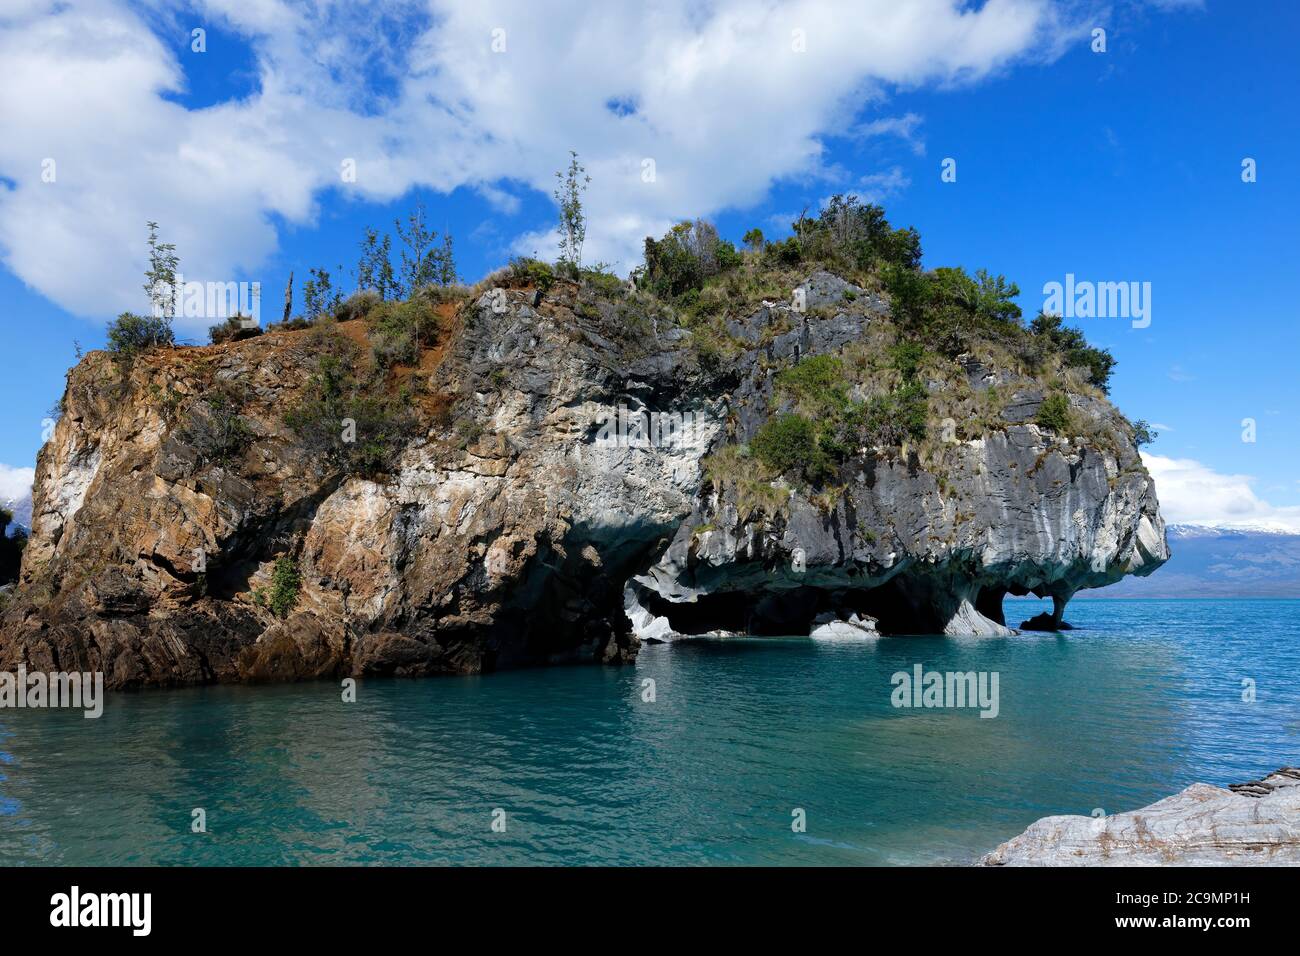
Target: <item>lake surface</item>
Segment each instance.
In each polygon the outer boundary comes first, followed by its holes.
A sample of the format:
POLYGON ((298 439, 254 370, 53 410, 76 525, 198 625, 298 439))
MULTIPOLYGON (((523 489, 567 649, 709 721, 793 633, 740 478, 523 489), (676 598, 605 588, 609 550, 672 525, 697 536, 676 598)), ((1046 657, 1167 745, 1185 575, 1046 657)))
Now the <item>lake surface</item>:
MULTIPOLYGON (((1031 634, 1005 639, 894 638, 848 643, 763 638, 648 646, 634 668, 567 667, 470 677, 361 681, 356 703, 342 703, 339 684, 209 688, 110 695, 102 718, 88 721, 77 711, 0 710, 0 864, 901 864, 970 862, 1043 815, 1136 809, 1198 780, 1226 786, 1300 761, 1300 601, 1088 601, 1073 602, 1066 617, 1079 628, 1066 636, 1031 634), (925 670, 998 672, 999 715, 985 720, 972 708, 895 709, 891 674, 925 670), (193 809, 205 809, 207 833, 190 832, 193 809), (1255 681, 1256 700, 1243 702, 1243 678, 1255 681), (806 816, 806 833, 791 830, 796 809, 806 816), (504 811, 505 833, 492 830, 497 809, 504 811), (654 681, 654 702, 643 700, 646 679, 654 681)), ((1007 621, 1016 623, 1041 609, 1034 599, 1007 599, 1007 621)))

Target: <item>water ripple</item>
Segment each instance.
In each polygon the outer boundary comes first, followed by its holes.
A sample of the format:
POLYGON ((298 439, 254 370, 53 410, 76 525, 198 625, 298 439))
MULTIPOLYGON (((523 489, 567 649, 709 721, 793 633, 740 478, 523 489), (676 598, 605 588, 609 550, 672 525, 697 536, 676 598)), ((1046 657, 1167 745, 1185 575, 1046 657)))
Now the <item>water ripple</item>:
MULTIPOLYGON (((1223 785, 1300 761, 1300 601, 1104 601, 1072 604, 1073 634, 982 640, 903 638, 835 645, 788 638, 648 646, 634 668, 577 667, 418 681, 364 681, 356 704, 342 704, 337 686, 225 687, 115 695, 99 721, 56 710, 0 713, 0 862, 11 864, 896 864, 968 861, 1044 814, 1131 810, 1200 780, 1223 785), (889 675, 919 663, 928 669, 1000 673, 1000 716, 988 721, 972 710, 894 709, 889 675), (207 833, 190 832, 193 809, 206 811, 207 833), (642 680, 655 680, 656 701, 642 702, 642 680), (1243 701, 1243 680, 1254 680, 1255 701, 1243 701), (806 833, 791 828, 798 810, 806 817, 806 833), (497 810, 504 811, 505 832, 492 829, 497 810)), ((1019 621, 1038 610, 1031 599, 1009 602, 1008 617, 1019 621)))

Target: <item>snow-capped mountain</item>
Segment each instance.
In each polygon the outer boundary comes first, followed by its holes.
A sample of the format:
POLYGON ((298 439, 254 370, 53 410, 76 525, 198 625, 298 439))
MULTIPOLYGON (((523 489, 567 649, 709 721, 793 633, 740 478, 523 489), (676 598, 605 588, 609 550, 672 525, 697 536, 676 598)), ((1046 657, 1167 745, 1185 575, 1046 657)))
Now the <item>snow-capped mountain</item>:
POLYGON ((1192 524, 1177 524, 1168 526, 1168 537, 1172 540, 1189 538, 1214 537, 1237 534, 1253 534, 1291 536, 1299 536, 1300 532, 1282 523, 1273 524, 1263 523, 1250 523, 1248 524, 1216 525, 1192 524))
POLYGON ((1171 559, 1148 578, 1129 577, 1108 588, 1079 592, 1075 598, 1186 598, 1203 597, 1226 598, 1300 598, 1300 533, 1282 527, 1248 526, 1170 525, 1168 531, 1171 559))
POLYGON ((0 507, 11 512, 15 518, 10 530, 19 525, 26 530, 30 530, 32 518, 32 498, 30 493, 18 498, 10 498, 6 500, 0 501, 0 507))

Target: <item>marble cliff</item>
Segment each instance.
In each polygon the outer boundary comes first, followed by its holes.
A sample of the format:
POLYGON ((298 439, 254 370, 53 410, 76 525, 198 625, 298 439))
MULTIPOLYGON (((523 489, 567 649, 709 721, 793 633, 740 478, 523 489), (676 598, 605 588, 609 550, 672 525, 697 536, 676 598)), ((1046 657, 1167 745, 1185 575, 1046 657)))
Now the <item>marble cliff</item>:
POLYGON ((460 672, 563 661, 629 662, 642 642, 709 633, 803 634, 1011 634, 1001 610, 1005 593, 1051 596, 1056 612, 1026 626, 1056 628, 1073 593, 1151 572, 1169 557, 1154 488, 1135 447, 1132 427, 1101 393, 1066 373, 1032 376, 977 348, 915 369, 928 422, 926 439, 854 440, 816 482, 764 466, 748 447, 771 419, 819 399, 789 374, 822 355, 846 407, 857 407, 899 373, 880 360, 897 337, 887 295, 814 270, 783 295, 745 308, 703 349, 697 332, 655 308, 634 309, 641 291, 504 275, 433 306, 439 329, 406 364, 373 368, 374 320, 363 304, 337 320, 204 347, 156 348, 124 364, 103 351, 89 354, 69 374, 62 415, 38 462, 30 539, 18 588, 2 614, 0 666, 103 671, 110 687, 460 672), (1039 410, 1052 394, 1068 402, 1070 426, 1045 427, 1039 410))

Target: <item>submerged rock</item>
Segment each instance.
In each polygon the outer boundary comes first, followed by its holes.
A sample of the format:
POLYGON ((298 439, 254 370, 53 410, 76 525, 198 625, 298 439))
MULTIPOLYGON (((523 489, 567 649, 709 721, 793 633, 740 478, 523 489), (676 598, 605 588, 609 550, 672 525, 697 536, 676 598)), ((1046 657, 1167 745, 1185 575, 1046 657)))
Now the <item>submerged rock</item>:
POLYGON ((1021 630, 1055 632, 1073 630, 1072 625, 1062 620, 1058 622, 1053 614, 1043 612, 1020 623, 1021 630))
POLYGON ((1284 768, 1259 781, 1224 788, 1198 783, 1140 810, 1100 817, 1052 816, 1038 820, 1023 833, 983 857, 980 863, 996 866, 1255 865, 1300 865, 1300 768, 1284 768))
MULTIPOLYGON (((998 364, 997 354, 965 355, 927 385, 932 441, 854 449, 822 488, 755 472, 743 450, 766 422, 789 407, 775 377, 810 356, 837 355, 847 368, 873 369, 894 340, 885 299, 828 273, 813 273, 786 302, 767 302, 728 321, 727 360, 719 363, 691 331, 625 288, 614 292, 568 283, 487 287, 443 315, 442 339, 411 368, 373 376, 375 395, 404 391, 403 443, 377 473, 336 467, 338 432, 291 425, 285 414, 320 396, 322 353, 350 340, 357 349, 340 367, 365 366, 370 348, 364 319, 200 348, 163 349, 141 355, 124 374, 105 352, 90 353, 70 374, 61 418, 40 456, 21 587, 0 617, 0 668, 103 670, 110 687, 377 674, 415 675, 574 661, 617 663, 634 660, 640 642, 709 634, 1010 634, 1000 610, 1005 593, 1052 596, 1061 609, 1075 592, 1153 570, 1169 557, 1155 492, 1121 415, 1096 395, 1071 395, 1072 414, 1086 434, 1053 435, 1027 419, 1043 389, 998 364), (236 445, 217 444, 233 407, 210 398, 238 385, 236 445)), ((355 422, 360 444, 392 437, 363 416, 355 422)), ((862 401, 875 385, 863 373, 852 387, 862 401)))

